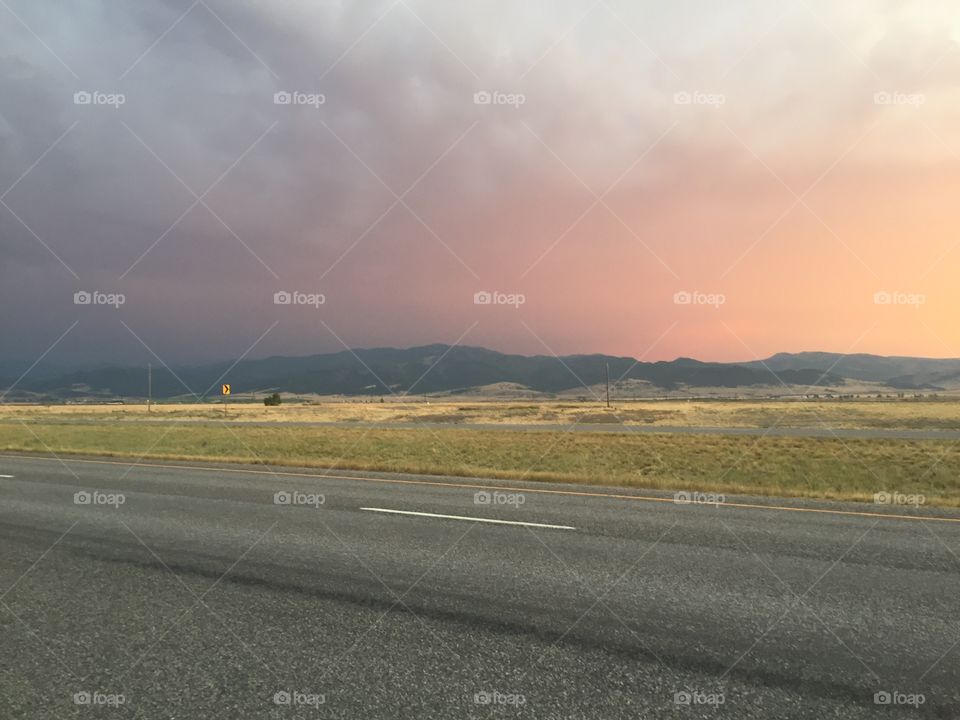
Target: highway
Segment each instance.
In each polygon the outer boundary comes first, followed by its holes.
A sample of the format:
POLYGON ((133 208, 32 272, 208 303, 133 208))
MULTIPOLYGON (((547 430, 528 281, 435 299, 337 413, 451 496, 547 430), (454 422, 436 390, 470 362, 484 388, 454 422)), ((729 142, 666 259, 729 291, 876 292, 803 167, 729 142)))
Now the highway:
POLYGON ((929 510, 903 518, 900 510, 864 505, 726 498, 728 504, 674 503, 670 494, 577 486, 355 473, 320 478, 318 471, 269 468, 0 455, 0 717, 7 718, 498 718, 959 718, 960 705, 960 525, 949 512, 929 510))

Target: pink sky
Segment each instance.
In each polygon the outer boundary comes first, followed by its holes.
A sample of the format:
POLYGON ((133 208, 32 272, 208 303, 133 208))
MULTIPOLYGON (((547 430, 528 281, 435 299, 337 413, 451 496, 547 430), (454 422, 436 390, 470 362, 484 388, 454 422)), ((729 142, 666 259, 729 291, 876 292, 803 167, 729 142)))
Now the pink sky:
POLYGON ((9 37, 3 93, 13 101, 0 110, 0 193, 11 187, 0 210, 0 228, 9 242, 0 282, 26 314, 6 314, 0 331, 22 339, 9 356, 36 357, 76 320, 81 321, 50 358, 108 360, 145 358, 144 344, 171 362, 333 351, 350 346, 402 346, 455 341, 518 353, 602 352, 654 359, 739 360, 801 350, 960 357, 958 263, 960 11, 940 1, 819 3, 682 1, 655 9, 620 0, 598 4, 572 2, 359 4, 348 9, 290 0, 244 3, 223 16, 234 35, 204 12, 192 12, 152 46, 182 11, 159 4, 75 18, 75 26, 39 6, 20 2, 15 9, 45 43, 21 32, 9 37), (78 107, 69 98, 84 88, 126 93, 121 108, 78 107), (73 292, 98 289, 126 294, 120 310, 75 306, 73 292), (283 290, 325 294, 321 308, 275 306, 272 295, 283 290), (474 293, 485 290, 524 295, 522 306, 474 305, 474 293), (274 104, 278 90, 324 94, 319 107, 274 104), (522 95, 523 104, 476 104, 476 92, 522 95), (683 291, 707 304, 674 302, 683 291), (213 184, 203 203, 182 215, 213 184))

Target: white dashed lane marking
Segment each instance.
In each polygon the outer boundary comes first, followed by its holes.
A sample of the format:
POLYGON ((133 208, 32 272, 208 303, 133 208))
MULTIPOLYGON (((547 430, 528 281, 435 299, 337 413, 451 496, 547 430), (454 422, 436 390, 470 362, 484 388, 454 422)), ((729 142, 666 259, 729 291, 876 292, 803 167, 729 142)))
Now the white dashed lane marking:
POLYGON ((569 526, 546 524, 530 522, 502 520, 497 519, 419 512, 378 508, 360 507, 361 510, 384 513, 442 519, 448 519, 486 523, 519 526, 545 528, 552 529, 575 530, 576 528, 569 526))

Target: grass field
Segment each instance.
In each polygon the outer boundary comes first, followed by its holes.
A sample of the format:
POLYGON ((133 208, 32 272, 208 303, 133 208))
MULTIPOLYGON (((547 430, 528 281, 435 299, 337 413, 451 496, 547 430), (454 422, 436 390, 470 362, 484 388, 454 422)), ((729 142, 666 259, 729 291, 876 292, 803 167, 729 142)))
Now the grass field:
MULTIPOLYGON (((587 423, 668 426, 755 427, 811 427, 929 429, 960 429, 960 401, 935 400, 767 401, 684 401, 618 402, 609 410, 598 403, 555 402, 369 402, 350 401, 315 403, 287 403, 278 407, 266 407, 262 404, 233 402, 228 408, 228 418, 235 421, 356 422, 482 424, 560 424, 587 423)), ((64 405, 36 406, 0 405, 0 420, 39 422, 171 420, 186 421, 223 419, 223 405, 210 404, 159 404, 148 414, 144 405, 64 405)))
POLYGON ((450 428, 435 430, 417 428, 281 427, 126 423, 73 424, 51 423, 35 416, 32 422, 0 421, 0 449, 38 454, 100 454, 120 457, 251 462, 335 469, 360 469, 482 477, 563 481, 622 486, 872 501, 875 492, 923 493, 927 503, 960 507, 960 455, 951 441, 862 440, 675 434, 570 433, 554 431, 516 433, 450 428))

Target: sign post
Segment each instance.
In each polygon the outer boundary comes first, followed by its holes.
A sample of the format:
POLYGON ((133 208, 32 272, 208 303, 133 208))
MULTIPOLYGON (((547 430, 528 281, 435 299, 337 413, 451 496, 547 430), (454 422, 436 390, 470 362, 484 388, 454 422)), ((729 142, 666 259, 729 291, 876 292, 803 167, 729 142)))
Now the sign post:
POLYGON ((231 393, 231 385, 224 383, 221 388, 222 392, 224 407, 224 417, 228 416, 227 415, 227 398, 231 393))

